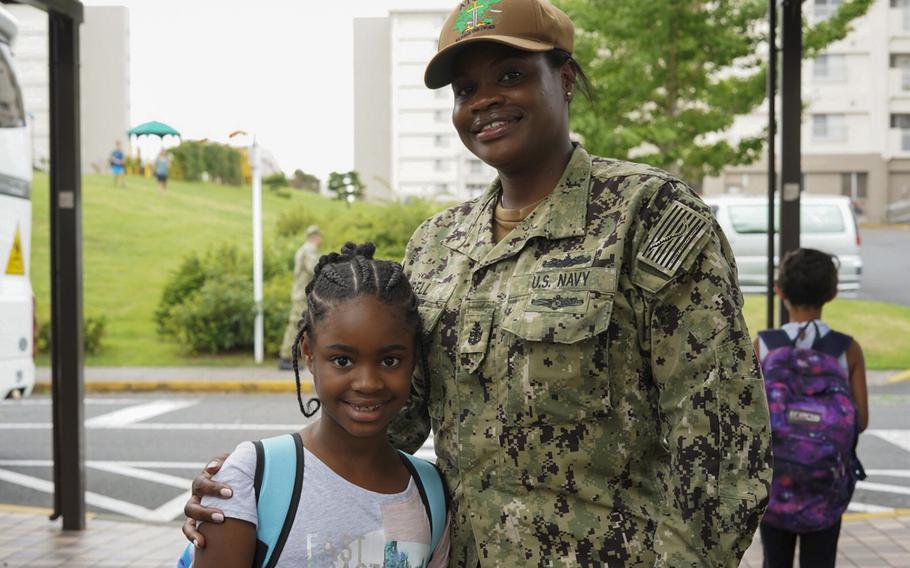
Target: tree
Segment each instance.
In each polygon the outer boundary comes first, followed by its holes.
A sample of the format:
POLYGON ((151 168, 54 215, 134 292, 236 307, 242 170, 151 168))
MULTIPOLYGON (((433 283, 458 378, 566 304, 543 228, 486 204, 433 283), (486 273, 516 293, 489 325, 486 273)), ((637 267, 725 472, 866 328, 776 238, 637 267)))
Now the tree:
POLYGON ((300 169, 296 169, 293 174, 293 177, 290 182, 292 187, 296 189, 300 189, 317 193, 319 192, 320 185, 320 181, 316 176, 306 173, 300 169))
MULTIPOLYGON (((751 163, 760 157, 767 134, 763 133, 733 141, 722 136, 732 125, 736 117, 753 111, 766 99, 767 0, 556 0, 576 24, 575 57, 590 78, 595 102, 591 103, 579 96, 573 101, 572 129, 583 137, 586 148, 595 154, 624 159, 630 158, 661 167, 688 180, 699 181, 706 175, 717 175, 725 166, 751 163)), ((804 57, 812 57, 851 31, 850 22, 866 13, 873 0, 846 0, 829 19, 811 26, 804 22, 804 57)))
POLYGON ((344 200, 348 206, 354 201, 362 197, 364 186, 360 180, 358 172, 352 170, 344 173, 330 172, 327 185, 330 191, 335 194, 336 198, 340 200, 344 200))

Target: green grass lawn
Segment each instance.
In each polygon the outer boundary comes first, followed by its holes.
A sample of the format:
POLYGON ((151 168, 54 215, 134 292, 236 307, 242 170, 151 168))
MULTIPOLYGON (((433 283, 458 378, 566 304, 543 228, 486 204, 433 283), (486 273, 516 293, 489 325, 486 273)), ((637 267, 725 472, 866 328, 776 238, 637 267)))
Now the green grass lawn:
MULTIPOLYGON (((243 251, 251 251, 251 198, 249 188, 224 186, 208 183, 170 182, 166 193, 160 193, 154 180, 130 176, 127 188, 114 188, 110 176, 88 175, 83 178, 82 198, 84 312, 86 316, 104 316, 108 319, 103 351, 87 358, 87 365, 219 365, 252 364, 252 355, 194 356, 186 354, 178 344, 159 338, 153 316, 166 280, 187 253, 206 249, 213 244, 228 241, 237 243, 243 251)), ((31 260, 32 281, 37 299, 39 321, 49 321, 49 255, 48 176, 36 173, 33 189, 33 222, 31 260)), ((282 210, 303 205, 321 218, 331 218, 333 213, 345 208, 342 203, 299 191, 292 191, 289 199, 263 190, 263 222, 265 243, 275 236, 271 229, 282 210)), ((46 355, 37 363, 48 364, 46 355)))
MULTIPOLYGON (((102 352, 86 357, 87 365, 123 366, 252 365, 252 354, 195 356, 186 353, 179 344, 158 337, 153 315, 166 280, 188 252, 205 250, 215 244, 231 240, 247 252, 251 247, 251 208, 249 187, 231 187, 207 183, 171 182, 166 193, 158 193, 155 181, 131 176, 128 188, 114 188, 110 177, 90 174, 83 179, 83 279, 86 316, 106 316, 107 331, 102 352)), ((864 349, 868 367, 880 369, 910 369, 910 307, 871 302, 839 299, 826 309, 825 318, 832 326, 856 337, 864 349)), ((33 190, 32 277, 41 322, 49 319, 49 259, 48 176, 36 173, 33 190)), ((275 236, 274 225, 282 211, 302 206, 331 233, 331 221, 348 213, 343 203, 304 192, 290 191, 290 199, 263 191, 264 237, 266 247, 275 236)), ((764 297, 748 295, 744 311, 752 334, 764 328, 764 297)), ((42 355, 37 363, 47 365, 47 357, 42 355)), ((357 204, 365 210, 380 206, 357 204)), ((330 239, 326 247, 338 245, 330 239)))
MULTIPOLYGON (((853 336, 863 348, 867 369, 910 369, 910 307, 885 303, 838 298, 824 308, 823 318, 833 328, 853 336)), ((753 336, 759 331, 766 328, 766 300, 764 295, 747 295, 744 310, 749 329, 753 336)))

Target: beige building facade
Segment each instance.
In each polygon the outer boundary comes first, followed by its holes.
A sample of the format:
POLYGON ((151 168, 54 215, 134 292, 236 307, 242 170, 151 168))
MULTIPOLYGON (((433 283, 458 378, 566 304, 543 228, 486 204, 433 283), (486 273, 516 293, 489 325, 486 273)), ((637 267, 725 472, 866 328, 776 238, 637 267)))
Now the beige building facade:
POLYGON ((354 19, 354 78, 354 162, 369 197, 405 199, 415 197, 444 201, 463 201, 474 197, 485 191, 497 173, 470 153, 460 141, 451 121, 453 94, 449 87, 431 91, 424 86, 423 75, 426 64, 436 52, 438 33, 453 5, 452 0, 395 0, 386 17, 354 19))
MULTIPOLYGON (((130 127, 130 103, 129 10, 122 6, 84 6, 84 22, 80 29, 81 148, 83 173, 99 173, 107 171, 109 156, 117 139, 123 143, 124 152, 128 153, 129 141, 127 131, 130 127)), ((48 37, 48 18, 45 12, 26 5, 4 4, 19 22, 19 33, 13 48, 33 141, 33 158, 36 169, 47 169, 49 162, 50 121, 49 110, 48 37)))
MULTIPOLYGON (((871 222, 910 221, 910 0, 876 0, 866 15, 853 23, 854 31, 845 39, 832 45, 816 58, 804 62, 802 71, 804 112, 801 132, 803 191, 810 193, 844 195, 854 199, 863 219, 871 222)), ((720 177, 703 180, 704 193, 767 194, 767 160, 763 159, 751 165, 727 168, 720 177)), ((751 115, 739 118, 730 133, 731 137, 757 133, 767 125, 767 105, 763 106, 751 115)), ((809 0, 804 3, 804 13, 811 22, 830 17, 842 0, 809 0)))

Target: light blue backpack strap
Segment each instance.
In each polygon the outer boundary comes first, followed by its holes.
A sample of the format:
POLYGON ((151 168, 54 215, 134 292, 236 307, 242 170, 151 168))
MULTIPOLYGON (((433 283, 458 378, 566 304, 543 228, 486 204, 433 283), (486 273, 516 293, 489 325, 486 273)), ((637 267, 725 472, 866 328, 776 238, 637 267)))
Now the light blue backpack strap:
POLYGON ((434 464, 401 451, 415 480, 427 511, 431 529, 431 555, 434 551, 443 535, 446 524, 446 519, 448 511, 448 494, 443 477, 438 469, 434 464))
POLYGON ((177 563, 176 568, 191 568, 194 556, 194 546, 191 542, 186 547, 183 552, 179 558, 177 563))
POLYGON ((303 447, 299 434, 294 433, 262 440, 255 443, 257 454, 257 468, 254 482, 257 500, 257 539, 265 549, 256 555, 256 567, 271 568, 275 566, 283 548, 297 511, 303 478, 303 447))

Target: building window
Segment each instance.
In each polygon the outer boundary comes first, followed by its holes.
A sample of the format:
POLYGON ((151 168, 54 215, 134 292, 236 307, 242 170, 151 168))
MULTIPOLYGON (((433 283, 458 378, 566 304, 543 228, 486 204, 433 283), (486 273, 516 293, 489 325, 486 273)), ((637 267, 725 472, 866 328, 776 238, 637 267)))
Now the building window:
POLYGON ((854 200, 863 199, 867 198, 867 182, 868 174, 864 172, 841 173, 841 188, 842 194, 849 197, 854 200))
POLYGON ((437 172, 445 172, 449 170, 449 161, 447 160, 438 159, 434 161, 434 170, 437 172))
MULTIPOLYGON (((890 66, 891 68, 900 70, 900 78, 902 90, 910 90, 910 54, 891 54, 890 59, 890 66)), ((906 13, 910 13, 908 9, 906 13)))
POLYGON ((844 114, 816 114, 812 116, 813 139, 820 141, 842 141, 846 139, 846 123, 844 114))
POLYGON ((469 169, 470 173, 478 174, 483 172, 483 162, 472 158, 469 162, 469 169))
POLYGON ((827 19, 836 12, 843 0, 814 0, 814 20, 817 22, 827 19))
POLYGON ((442 123, 446 122, 447 118, 447 112, 443 110, 436 110, 434 113, 434 121, 437 123, 442 123))
POLYGON ((448 193, 448 184, 435 184, 433 187, 433 193, 436 195, 444 195, 448 193))
POLYGON ((892 8, 896 8, 902 11, 901 17, 902 23, 902 27, 904 31, 910 31, 910 0, 891 0, 890 4, 892 8))
POLYGON ((891 128, 901 130, 901 149, 904 151, 910 151, 910 114, 891 114, 891 128))
POLYGON ((815 58, 813 66, 813 78, 817 80, 842 81, 846 81, 846 68, 844 55, 836 54, 821 54, 815 58))
POLYGON ((449 137, 442 135, 435 135, 434 138, 434 146, 437 148, 445 148, 449 147, 449 137))

